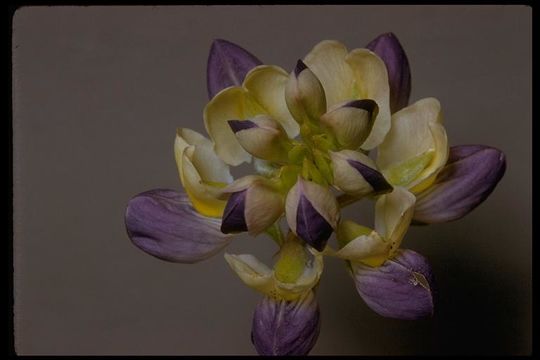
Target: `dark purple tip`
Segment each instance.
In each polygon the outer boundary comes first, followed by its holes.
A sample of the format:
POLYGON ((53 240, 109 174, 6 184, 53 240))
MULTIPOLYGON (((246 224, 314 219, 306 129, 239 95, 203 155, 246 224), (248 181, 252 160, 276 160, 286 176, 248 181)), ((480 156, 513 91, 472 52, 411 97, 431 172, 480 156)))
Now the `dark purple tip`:
POLYGON ((356 263, 351 263, 355 284, 358 292, 362 298, 371 309, 382 316, 406 320, 414 320, 432 316, 434 311, 435 285, 431 267, 424 257, 413 250, 398 250, 395 257, 388 260, 380 267, 371 267, 356 263))
POLYGON ((362 99, 358 100, 354 100, 347 103, 342 106, 345 107, 353 107, 359 109, 360 109, 367 111, 371 117, 373 113, 377 110, 378 110, 378 106, 376 102, 370 99, 362 99))
POLYGON ((493 191, 505 173, 506 167, 506 159, 503 152, 491 147, 480 145, 465 145, 450 148, 448 162, 438 175, 433 185, 418 195, 413 218, 415 223, 438 223, 456 220, 466 215, 482 203, 493 191))
POLYGON ((294 73, 297 78, 303 70, 307 69, 307 67, 305 63, 301 60, 299 59, 297 62, 296 66, 294 70, 294 73))
POLYGON ((226 205, 222 219, 221 230, 224 234, 234 233, 248 231, 244 213, 247 190, 244 190, 231 194, 226 205))
POLYGON ((297 212, 297 217, 296 232, 299 237, 314 248, 319 251, 323 250, 333 230, 332 226, 328 223, 324 217, 320 215, 310 202, 304 195, 300 195, 297 212))
POLYGON ((229 120, 228 123, 233 132, 236 133, 242 130, 250 129, 252 128, 259 127, 255 123, 249 120, 229 120))
POLYGON ((261 355, 281 355, 285 356, 298 355, 307 355, 316 343, 320 330, 320 312, 318 304, 313 293, 310 293, 299 299, 294 301, 289 301, 273 299, 269 297, 265 297, 257 306, 254 313, 252 325, 251 339, 257 351, 261 355))
POLYGON ((247 73, 253 68, 263 63, 253 55, 241 47, 231 42, 221 39, 216 39, 212 43, 208 59, 207 68, 207 81, 208 95, 211 100, 218 92, 227 87, 236 85, 237 86, 241 85, 247 73))
POLYGON ((390 32, 379 36, 369 43, 366 47, 378 55, 386 65, 390 90, 390 105, 392 113, 396 112, 408 105, 409 98, 411 90, 411 76, 409 64, 406 54, 398 39, 394 34, 390 32))
POLYGON ((357 161, 351 159, 347 159, 347 161, 354 169, 358 171, 363 178, 368 182, 373 189, 376 194, 382 193, 386 193, 392 191, 393 187, 386 180, 382 174, 378 171, 357 161))

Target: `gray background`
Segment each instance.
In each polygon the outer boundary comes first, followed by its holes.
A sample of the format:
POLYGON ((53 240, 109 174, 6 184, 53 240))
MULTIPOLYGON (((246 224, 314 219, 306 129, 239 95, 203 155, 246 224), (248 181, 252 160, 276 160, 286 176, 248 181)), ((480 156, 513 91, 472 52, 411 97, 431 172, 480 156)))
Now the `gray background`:
MULTIPOLYGON (((260 295, 243 285, 228 267, 221 254, 197 265, 170 264, 156 259, 133 247, 125 233, 123 215, 128 198, 150 188, 180 188, 172 149, 176 126, 203 131, 202 110, 206 102, 206 60, 212 38, 226 38, 250 50, 266 63, 279 65, 288 70, 321 39, 337 39, 351 48, 362 47, 381 32, 394 31, 405 47, 412 68, 413 86, 411 101, 434 95, 442 102, 450 145, 477 143, 498 147, 507 154, 508 172, 490 198, 463 220, 447 224, 411 228, 403 244, 429 258, 438 281, 440 298, 434 319, 413 322, 385 319, 370 311, 358 296, 342 262, 328 258, 318 295, 322 313, 322 331, 312 354, 526 354, 531 352, 531 99, 532 77, 531 8, 521 6, 188 6, 182 7, 23 7, 13 18, 15 335, 18 354, 255 354, 249 339, 252 312, 260 295)), ((267 237, 236 239, 227 251, 234 253, 254 253, 269 261, 276 248, 267 237)), ((371 217, 365 206, 348 208, 346 213, 369 225, 371 217)))

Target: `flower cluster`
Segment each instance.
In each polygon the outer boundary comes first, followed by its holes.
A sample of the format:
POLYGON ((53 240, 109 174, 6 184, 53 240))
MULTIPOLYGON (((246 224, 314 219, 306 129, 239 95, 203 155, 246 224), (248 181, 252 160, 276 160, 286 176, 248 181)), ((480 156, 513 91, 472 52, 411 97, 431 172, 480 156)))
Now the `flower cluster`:
POLYGON ((411 78, 407 57, 395 35, 389 32, 378 37, 363 48, 349 50, 338 41, 320 41, 289 73, 277 66, 266 65, 241 47, 225 40, 214 40, 208 57, 207 80, 209 100, 204 110, 204 122, 209 138, 190 129, 177 129, 174 151, 183 191, 158 189, 139 194, 129 201, 125 217, 128 235, 137 247, 163 260, 184 263, 201 261, 219 252, 239 233, 268 234, 279 247, 273 266, 268 266, 249 254, 225 254, 226 261, 243 282, 265 295, 253 313, 252 342, 260 355, 305 355, 313 348, 319 334, 320 316, 316 295, 325 255, 345 260, 360 296, 371 309, 383 316, 401 319, 416 319, 432 315, 434 306, 434 283, 430 266, 424 257, 414 251, 399 248, 410 224, 431 224, 456 220, 474 209, 491 193, 503 175, 506 168, 504 154, 495 148, 481 145, 466 145, 449 147, 440 104, 435 98, 426 98, 409 105, 411 78), (361 224, 361 217, 348 219, 341 215, 341 208, 362 199, 374 202, 374 224, 361 224), (244 163, 253 164, 253 174, 234 179, 229 169, 244 163), (336 243, 328 241, 335 232, 336 243))

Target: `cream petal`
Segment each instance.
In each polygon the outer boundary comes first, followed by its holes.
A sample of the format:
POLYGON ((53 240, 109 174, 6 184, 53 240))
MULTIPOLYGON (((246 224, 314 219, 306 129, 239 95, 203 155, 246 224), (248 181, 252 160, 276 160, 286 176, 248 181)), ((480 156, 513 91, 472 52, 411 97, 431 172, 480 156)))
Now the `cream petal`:
POLYGON ((326 112, 326 97, 321 83, 312 71, 300 60, 298 60, 296 67, 291 73, 285 89, 285 99, 289 110, 295 119, 301 124, 307 121, 311 121, 314 123, 318 123, 320 116, 326 112))
MULTIPOLYGON (((377 163, 384 173, 395 172, 397 167, 399 171, 413 171, 418 174, 408 180, 408 184, 402 183, 398 184, 410 188, 429 178, 433 180, 448 158, 448 144, 445 130, 442 124, 442 115, 439 101, 433 98, 427 98, 418 101, 412 105, 399 111, 392 116, 392 127, 386 138, 379 148, 377 163), (434 152, 431 159, 421 160, 430 152, 434 152), (422 169, 411 169, 418 165, 426 166, 422 169)), ((396 176, 389 176, 390 179, 396 176)))
POLYGON ((306 56, 304 62, 320 81, 325 91, 327 107, 330 107, 336 104, 352 98, 358 98, 358 96, 354 96, 354 75, 351 69, 345 60, 348 54, 348 50, 342 43, 332 40, 324 40, 316 45, 306 56))
POLYGON ((300 191, 298 185, 298 181, 289 191, 286 198, 285 208, 286 214, 286 219, 290 229, 294 233, 296 233, 297 220, 297 216, 298 206, 300 198, 300 191))
POLYGON ((258 260, 255 256, 248 254, 233 255, 226 253, 224 255, 225 259, 234 272, 236 273, 245 284, 255 289, 264 293, 272 292, 273 286, 273 273, 271 269, 263 263, 258 260))
POLYGON ((376 165, 371 158, 361 153, 350 150, 344 150, 337 152, 330 152, 332 162, 334 185, 343 192, 359 197, 364 196, 373 192, 377 194, 389 192, 392 188, 378 170, 376 165))
POLYGON ((347 260, 359 262, 371 266, 378 266, 384 262, 388 257, 390 247, 390 243, 385 240, 382 236, 375 231, 350 220, 342 220, 338 226, 336 233, 337 240, 340 248, 337 252, 332 249, 327 250, 327 255, 333 256, 347 260))
POLYGON ((349 243, 334 254, 336 257, 351 261, 360 262, 370 266, 379 266, 387 259, 390 248, 390 243, 385 241, 379 234, 374 231, 369 235, 362 235, 351 241, 349 243))
POLYGON ((250 162, 251 156, 241 146, 238 142, 227 121, 245 119, 250 116, 247 112, 247 99, 246 90, 241 87, 230 87, 221 91, 210 100, 204 109, 203 116, 206 129, 210 137, 215 144, 215 150, 218 156, 226 163, 230 165, 236 166, 244 162, 250 162))
POLYGON ((251 235, 256 235, 262 232, 272 225, 281 215, 284 210, 284 202, 282 196, 265 184, 259 182, 248 188, 246 196, 245 213, 245 218, 248 231, 251 235))
POLYGON ((233 178, 230 173, 229 168, 215 153, 212 147, 195 145, 195 150, 191 158, 192 163, 198 171, 202 180, 209 183, 219 183, 224 185, 232 182, 233 178))
POLYGON ((381 169, 385 169, 394 164, 402 162, 424 153, 430 149, 434 148, 434 142, 429 126, 430 123, 442 123, 442 118, 440 104, 435 98, 425 98, 393 114, 391 124, 391 128, 384 141, 379 147, 377 163, 381 169))
POLYGON ((192 162, 196 150, 195 146, 191 145, 184 149, 182 156, 182 162, 181 181, 195 209, 204 216, 215 217, 221 217, 225 206, 226 202, 218 199, 222 196, 222 188, 207 184, 201 177, 197 168, 192 162))
POLYGON ((279 122, 267 115, 260 115, 248 120, 230 120, 229 124, 241 146, 252 155, 257 158, 280 163, 286 162, 288 157, 289 140, 285 131, 279 122))
POLYGON ((249 92, 249 100, 256 103, 256 107, 260 107, 264 110, 263 114, 268 114, 282 125, 289 137, 293 138, 299 134, 299 127, 289 112, 285 99, 285 89, 289 76, 287 72, 281 68, 276 66, 262 65, 252 69, 247 75, 242 86, 249 92))
POLYGON ((252 69, 246 76, 242 87, 230 87, 219 92, 206 106, 204 110, 204 120, 207 131, 215 144, 215 151, 227 164, 235 166, 251 160, 251 156, 242 147, 228 124, 228 120, 242 120, 254 117, 258 115, 268 114, 282 125, 289 137, 296 137, 299 132, 299 126, 289 113, 285 100, 284 93, 288 75, 284 70, 276 66, 261 65, 252 69))
POLYGON ((365 141, 371 132, 374 118, 378 112, 378 107, 375 101, 368 99, 350 101, 340 104, 334 106, 321 116, 320 121, 325 129, 333 134, 340 146, 347 149, 357 150, 365 141))
POLYGON ((411 191, 416 194, 421 192, 431 185, 448 160, 449 152, 449 147, 446 132, 444 126, 438 123, 430 123, 429 125, 430 131, 433 137, 435 150, 433 158, 431 162, 418 177, 416 180, 409 185, 411 191))
POLYGON ((379 145, 384 139, 390 128, 391 117, 390 108, 390 92, 388 82, 388 76, 385 64, 376 54, 366 49, 354 49, 347 55, 346 60, 351 69, 361 98, 374 100, 378 106, 378 113, 374 121, 371 132, 362 145, 362 149, 369 150, 379 145))
POLYGON ((174 144, 174 152, 178 170, 181 178, 182 164, 182 156, 184 149, 190 145, 199 145, 211 148, 213 148, 212 142, 201 134, 193 130, 185 128, 177 128, 174 144))
POLYGON ((414 195, 402 187, 395 187, 393 192, 381 196, 377 201, 375 207, 375 231, 385 238, 391 244, 390 256, 394 254, 399 247, 412 219, 414 212, 414 207, 416 200, 414 195))

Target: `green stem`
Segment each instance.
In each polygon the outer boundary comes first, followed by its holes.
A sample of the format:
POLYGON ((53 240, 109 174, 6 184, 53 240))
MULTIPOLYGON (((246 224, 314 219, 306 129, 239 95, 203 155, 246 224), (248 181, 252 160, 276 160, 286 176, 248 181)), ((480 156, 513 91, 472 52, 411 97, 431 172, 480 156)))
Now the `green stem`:
POLYGON ((285 239, 284 238, 283 234, 279 225, 279 220, 278 220, 271 226, 267 229, 266 228, 266 233, 274 240, 279 247, 281 247, 285 239))

